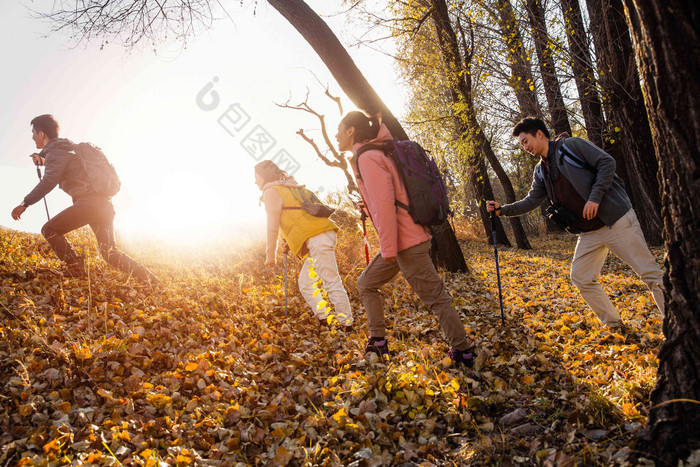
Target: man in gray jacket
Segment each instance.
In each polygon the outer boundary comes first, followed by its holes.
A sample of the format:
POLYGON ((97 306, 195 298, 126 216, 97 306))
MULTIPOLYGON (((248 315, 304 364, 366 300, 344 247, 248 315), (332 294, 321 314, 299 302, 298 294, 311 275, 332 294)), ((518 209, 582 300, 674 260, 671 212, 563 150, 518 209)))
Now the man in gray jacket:
POLYGON ((64 210, 49 220, 42 228, 42 233, 60 260, 68 264, 61 273, 67 277, 80 277, 85 275, 84 259, 77 254, 65 238, 66 233, 89 224, 95 234, 101 255, 109 264, 141 281, 155 284, 156 278, 147 268, 117 249, 114 234, 113 220, 115 212, 110 198, 95 191, 82 164, 73 150, 73 143, 66 139, 58 138, 59 125, 52 115, 41 115, 31 121, 33 139, 40 153, 31 156, 36 165, 45 165, 45 176, 12 212, 13 219, 18 220, 27 207, 39 201, 57 185, 72 197, 73 205, 64 210))
POLYGON ((609 250, 631 266, 650 290, 659 310, 664 314, 664 299, 662 285, 663 274, 649 250, 628 196, 615 174, 616 162, 611 156, 593 144, 583 139, 572 137, 552 141, 543 120, 528 116, 514 127, 513 133, 526 151, 541 158, 535 169, 531 188, 526 198, 514 203, 502 206, 494 201, 487 201, 487 211, 509 217, 522 215, 536 208, 549 196, 559 212, 564 212, 568 226, 567 231, 579 235, 571 267, 571 278, 586 302, 604 324, 610 327, 619 327, 622 323, 620 316, 598 281, 600 272, 609 250))

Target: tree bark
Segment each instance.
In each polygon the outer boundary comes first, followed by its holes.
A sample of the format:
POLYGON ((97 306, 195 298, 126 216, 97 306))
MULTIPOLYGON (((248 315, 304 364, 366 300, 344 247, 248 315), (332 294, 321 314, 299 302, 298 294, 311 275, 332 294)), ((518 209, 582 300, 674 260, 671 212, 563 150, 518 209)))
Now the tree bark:
POLYGON ((636 58, 642 78, 644 96, 660 171, 665 246, 667 250, 664 281, 666 289, 667 305, 664 326, 665 341, 660 349, 657 385, 651 395, 651 407, 646 427, 636 446, 659 465, 674 466, 700 448, 700 335, 700 244, 697 237, 700 224, 700 69, 700 10, 694 0, 624 0, 627 20, 635 45, 636 58))
POLYGON ((531 63, 523 44, 522 38, 510 0, 496 0, 496 7, 498 11, 498 20, 501 35, 506 45, 511 74, 509 83, 513 89, 519 105, 518 117, 514 119, 514 123, 527 116, 534 116, 542 118, 542 111, 536 95, 531 63))
MULTIPOLYGON (((398 120, 383 102, 356 65, 344 47, 326 23, 302 0, 268 0, 271 5, 299 32, 319 56, 350 100, 360 109, 370 115, 382 113, 382 120, 387 126, 393 137, 402 140, 407 140, 408 136, 398 120)), ((467 268, 461 250, 456 242, 456 237, 447 219, 443 224, 432 229, 435 234, 439 236, 442 244, 450 244, 454 258, 443 259, 442 264, 453 273, 467 268)))
MULTIPOLYGON (((491 222, 483 201, 493 199, 493 192, 486 169, 484 157, 491 156, 492 165, 502 183, 506 196, 515 201, 515 194, 510 180, 498 161, 476 117, 476 111, 473 100, 469 57, 465 57, 460 53, 457 35, 450 21, 447 5, 444 0, 431 0, 432 11, 431 16, 435 25, 441 52, 449 74, 450 95, 454 103, 463 105, 464 110, 456 115, 463 140, 473 148, 469 163, 472 183, 479 203, 481 216, 487 238, 491 239, 491 222)), ((521 248, 531 249, 520 219, 515 218, 512 222, 516 243, 521 248)), ((511 245, 498 218, 496 227, 498 243, 505 245, 511 245)))
MULTIPOLYGON (((504 190, 507 203, 514 203, 516 199, 515 193, 510 179, 495 155, 490 143, 483 133, 480 133, 481 137, 482 152, 486 155, 486 158, 496 174, 504 190)), ((510 217, 509 220, 518 249, 532 249, 521 221, 519 217, 510 217)))
POLYGON ((393 136, 401 141, 409 138, 397 119, 384 103, 356 65, 344 47, 322 18, 302 0, 267 0, 271 5, 299 32, 319 56, 350 100, 360 109, 370 115, 382 113, 382 120, 387 126, 393 136))
MULTIPOLYGON (((539 103, 535 89, 531 63, 528 55, 523 45, 522 38, 510 0, 496 0, 496 6, 499 12, 498 21, 501 35, 506 45, 511 72, 509 82, 515 93, 519 106, 518 116, 514 123, 527 116, 532 116, 543 118, 541 105, 539 103)), ((555 223, 547 218, 545 209, 548 203, 543 203, 540 208, 541 215, 545 222, 548 232, 560 232, 555 223)), ((526 166, 530 177, 539 158, 522 150, 524 156, 528 162, 526 166)))
POLYGON ((647 242, 657 246, 662 244, 661 198, 658 179, 658 162, 653 151, 652 133, 646 111, 637 67, 634 61, 634 51, 621 0, 586 0, 591 23, 591 30, 598 59, 599 81, 602 91, 603 103, 607 116, 609 143, 603 146, 618 162, 618 172, 626 182, 626 187, 636 211, 647 242))
POLYGON ((539 0, 527 0, 526 7, 532 30, 535 47, 540 67, 544 90, 551 118, 551 126, 555 133, 559 133, 566 132, 571 134, 571 129, 555 67, 554 60, 549 46, 549 40, 547 32, 544 10, 539 0))
POLYGON ((585 30, 580 7, 578 0, 560 0, 565 20, 565 28, 570 50, 571 64, 578 92, 582 112, 586 126, 586 130, 589 141, 602 148, 604 143, 603 136, 604 124, 602 106, 598 93, 592 62, 590 55, 588 38, 585 30))

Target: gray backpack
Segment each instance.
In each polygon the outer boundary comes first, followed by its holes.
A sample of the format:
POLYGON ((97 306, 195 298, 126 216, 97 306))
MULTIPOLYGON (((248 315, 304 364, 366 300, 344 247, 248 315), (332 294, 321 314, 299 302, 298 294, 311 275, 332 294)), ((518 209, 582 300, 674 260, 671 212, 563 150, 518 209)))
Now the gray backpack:
POLYGON ((101 149, 91 143, 83 143, 73 144, 73 151, 82 165, 87 175, 90 184, 95 192, 111 198, 119 192, 121 186, 121 182, 114 167, 109 161, 101 149))

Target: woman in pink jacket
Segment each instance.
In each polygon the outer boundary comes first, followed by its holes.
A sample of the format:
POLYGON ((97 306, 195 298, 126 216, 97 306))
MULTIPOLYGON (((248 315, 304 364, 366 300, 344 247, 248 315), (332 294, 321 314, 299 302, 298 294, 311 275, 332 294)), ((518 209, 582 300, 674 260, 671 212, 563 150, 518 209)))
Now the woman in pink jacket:
POLYGON ((449 355, 455 362, 469 366, 473 365, 474 353, 470 348, 463 325, 448 293, 430 258, 430 235, 426 227, 414 223, 408 211, 396 205, 396 201, 408 206, 408 196, 394 163, 383 151, 376 149, 365 150, 359 157, 355 155, 361 147, 367 144, 391 143, 392 137, 386 126, 380 123, 376 117, 369 118, 360 111, 349 112, 341 121, 336 138, 340 151, 353 151, 350 161, 365 208, 378 232, 381 252, 375 256, 358 279, 357 286, 367 315, 370 337, 364 352, 372 352, 382 355, 388 353, 382 296, 379 290, 381 286, 394 278, 400 270, 413 290, 432 311, 437 314, 440 326, 451 348, 449 355))

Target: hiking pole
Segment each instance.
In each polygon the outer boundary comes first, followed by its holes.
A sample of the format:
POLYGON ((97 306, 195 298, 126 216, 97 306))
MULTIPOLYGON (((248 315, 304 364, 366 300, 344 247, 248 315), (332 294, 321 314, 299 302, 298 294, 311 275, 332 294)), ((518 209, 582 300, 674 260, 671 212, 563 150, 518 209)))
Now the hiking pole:
POLYGON ((492 237, 493 241, 495 258, 497 277, 499 295, 499 299, 501 316, 502 324, 505 325, 504 311, 503 307, 502 292, 500 276, 498 257, 496 225, 495 211, 496 210, 492 211, 490 216, 491 220, 492 232, 492 237))
POLYGON ((362 227, 364 240, 365 253, 366 257, 366 263, 368 266, 370 261, 369 254, 369 246, 367 238, 366 223, 366 215, 363 210, 361 214, 362 227))
POLYGON ((288 313, 288 259, 288 251, 285 251, 285 272, 284 277, 285 299, 285 317, 287 317, 288 313))
MULTIPOLYGON (((47 217, 48 220, 50 220, 50 216, 48 208, 47 202, 44 195, 43 199, 45 206, 47 217)), ((41 169, 40 171, 40 167, 37 163, 36 168, 38 177, 40 181, 42 180, 41 169)))

